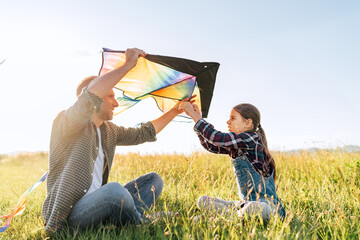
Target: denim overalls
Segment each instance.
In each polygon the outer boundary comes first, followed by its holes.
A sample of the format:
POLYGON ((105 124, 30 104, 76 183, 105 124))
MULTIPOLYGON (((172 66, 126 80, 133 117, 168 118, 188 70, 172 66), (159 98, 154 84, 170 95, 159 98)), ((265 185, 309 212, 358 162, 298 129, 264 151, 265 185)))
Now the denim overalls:
POLYGON ((243 155, 235 159, 231 159, 234 172, 238 187, 240 199, 247 201, 258 201, 267 203, 271 208, 276 210, 281 217, 284 218, 286 214, 285 210, 278 197, 275 190, 275 184, 273 176, 274 170, 270 177, 264 177, 259 174, 254 168, 247 158, 243 155))

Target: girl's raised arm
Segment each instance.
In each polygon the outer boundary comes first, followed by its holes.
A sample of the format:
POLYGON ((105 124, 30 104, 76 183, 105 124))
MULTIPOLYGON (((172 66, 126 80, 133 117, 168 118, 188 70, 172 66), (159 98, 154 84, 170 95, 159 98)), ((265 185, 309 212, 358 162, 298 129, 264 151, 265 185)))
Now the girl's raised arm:
POLYGON ((213 125, 207 122, 203 119, 199 119, 201 120, 197 121, 193 129, 211 144, 217 146, 225 148, 245 149, 247 150, 254 149, 260 140, 258 135, 254 132, 247 132, 236 134, 232 132, 228 133, 224 133, 215 129, 213 125))

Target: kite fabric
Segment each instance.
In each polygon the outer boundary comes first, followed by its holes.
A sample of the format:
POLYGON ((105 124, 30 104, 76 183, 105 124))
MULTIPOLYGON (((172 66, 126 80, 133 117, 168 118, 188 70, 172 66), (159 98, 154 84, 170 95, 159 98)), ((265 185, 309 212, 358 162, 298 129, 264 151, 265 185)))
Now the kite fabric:
MULTIPOLYGON (((122 92, 124 96, 117 98, 120 106, 117 110, 117 114, 133 106, 142 100, 151 97, 155 100, 159 109, 164 112, 168 111, 175 105, 178 100, 182 100, 196 94, 195 102, 200 108, 202 112, 202 117, 207 117, 213 93, 217 72, 219 67, 219 63, 213 62, 198 62, 191 60, 165 56, 147 54, 146 56, 138 59, 137 65, 124 76, 114 87, 122 92)), ((103 48, 102 55, 102 64, 99 75, 103 75, 121 66, 125 63, 125 51, 117 51, 103 48)))
POLYGON ((45 172, 43 176, 26 191, 21 195, 19 200, 18 202, 13 209, 11 209, 9 214, 7 215, 1 216, 0 219, 8 219, 7 220, 4 226, 0 227, 0 233, 5 232, 6 230, 10 225, 10 223, 13 217, 19 215, 21 215, 24 211, 26 207, 27 196, 39 185, 45 180, 48 174, 48 170, 47 172, 45 172))

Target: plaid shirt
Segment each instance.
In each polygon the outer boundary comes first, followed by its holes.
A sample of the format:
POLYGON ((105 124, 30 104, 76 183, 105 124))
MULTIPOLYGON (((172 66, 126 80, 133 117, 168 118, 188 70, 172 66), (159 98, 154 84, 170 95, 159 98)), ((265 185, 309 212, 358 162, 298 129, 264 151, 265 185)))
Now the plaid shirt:
MULTIPOLYGON (((90 118, 95 110, 99 110, 103 101, 100 97, 84 90, 74 105, 65 111, 60 112, 54 121, 51 135, 49 157, 49 173, 47 177, 47 195, 42 208, 42 213, 46 226, 46 230, 53 232, 60 232, 73 207, 87 192, 92 182, 94 165, 99 149, 99 141, 96 127, 90 118)), ((116 145, 133 145, 156 140, 156 135, 155 130, 151 122, 146 123, 137 128, 125 128, 114 124, 106 120, 100 127, 101 135, 101 141, 104 154, 103 184, 106 184, 113 161, 116 145)))
POLYGON ((200 140, 201 145, 207 150, 213 153, 220 154, 227 154, 234 159, 240 156, 245 155, 254 168, 262 175, 262 173, 266 172, 266 164, 267 160, 263 150, 263 144, 260 136, 256 132, 250 131, 238 134, 232 132, 228 133, 225 133, 215 130, 213 125, 207 122, 203 119, 201 119, 194 125, 194 130, 198 136, 200 140))

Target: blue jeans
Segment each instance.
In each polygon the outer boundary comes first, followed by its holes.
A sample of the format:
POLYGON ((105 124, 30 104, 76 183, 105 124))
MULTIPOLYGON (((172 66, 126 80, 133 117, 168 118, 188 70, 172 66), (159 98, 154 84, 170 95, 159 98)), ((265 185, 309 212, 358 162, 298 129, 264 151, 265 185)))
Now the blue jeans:
POLYGON ((271 214, 278 213, 283 220, 286 216, 286 212, 276 192, 274 177, 274 170, 270 177, 264 177, 260 175, 245 156, 242 156, 231 160, 239 192, 239 197, 241 201, 227 201, 222 199, 206 196, 199 197, 197 204, 200 209, 208 211, 214 211, 218 213, 223 213, 234 210, 238 211, 238 215, 242 216, 246 214, 251 215, 256 214, 260 214, 265 222, 269 219, 271 214))
POLYGON ((239 195, 240 199, 251 202, 256 201, 263 202, 268 204, 274 209, 275 209, 282 219, 284 219, 286 215, 286 212, 277 194, 274 179, 274 170, 269 177, 264 177, 258 173, 249 161, 245 156, 242 156, 232 160, 232 164, 239 191, 239 195))
POLYGON ((128 223, 136 224, 141 223, 144 210, 149 209, 155 202, 161 193, 164 185, 163 181, 157 173, 152 172, 141 176, 131 181, 123 186, 116 182, 111 182, 104 185, 95 191, 85 196, 75 204, 67 220, 67 222, 70 228, 77 228, 84 229, 97 226, 102 223, 108 222, 118 226, 128 223))

